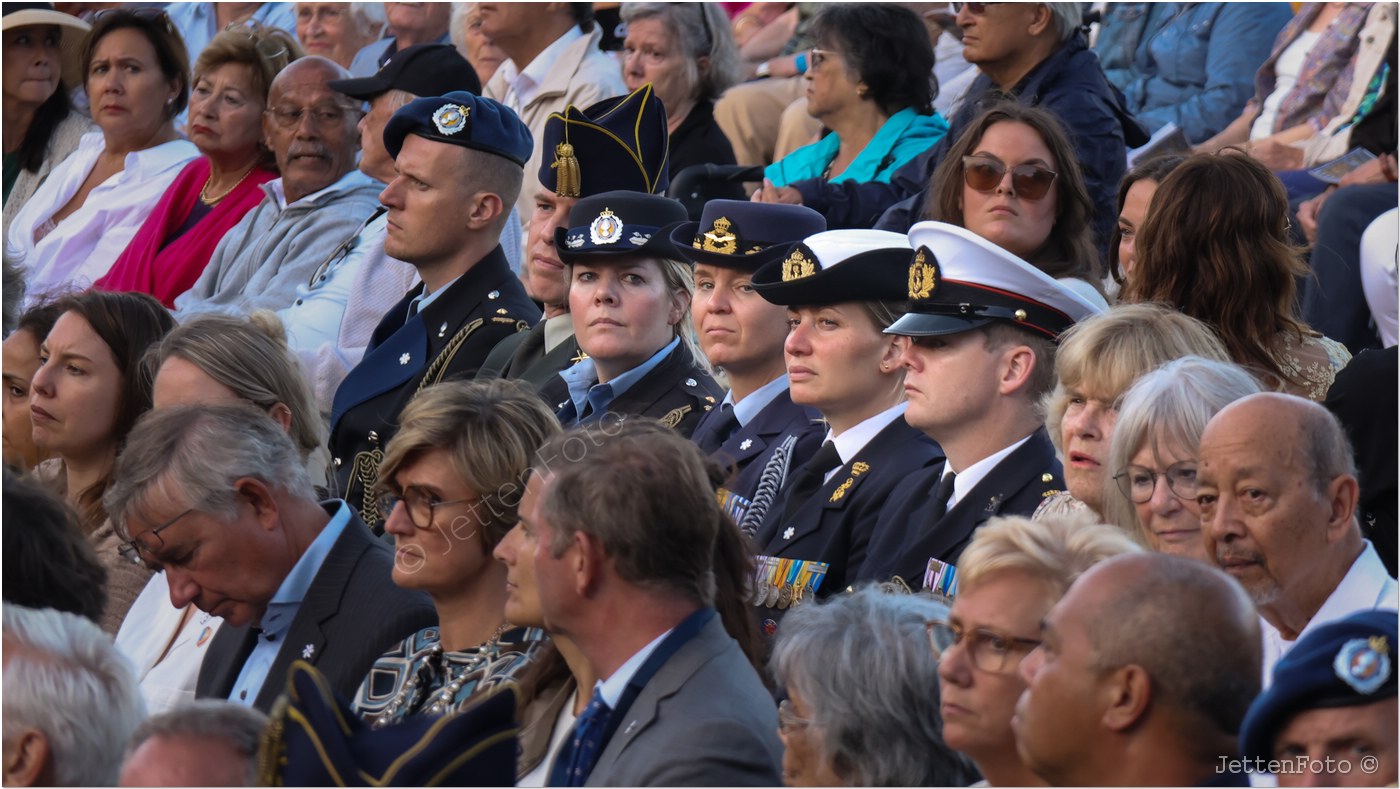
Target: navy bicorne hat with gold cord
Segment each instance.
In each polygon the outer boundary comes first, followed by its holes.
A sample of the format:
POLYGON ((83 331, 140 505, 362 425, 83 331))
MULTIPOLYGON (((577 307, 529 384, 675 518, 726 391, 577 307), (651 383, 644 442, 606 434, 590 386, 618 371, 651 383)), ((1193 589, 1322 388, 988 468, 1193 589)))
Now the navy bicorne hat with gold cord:
POLYGON ((671 241, 679 253, 694 263, 753 271, 772 260, 784 257, 795 242, 826 230, 825 217, 805 206, 720 199, 706 202, 699 222, 685 222, 673 231, 671 241))
POLYGON ((585 197, 611 191, 626 190, 649 194, 663 194, 669 184, 669 136, 664 108, 648 83, 626 96, 608 99, 583 109, 570 105, 561 113, 550 114, 542 133, 543 155, 538 174, 541 185, 564 197, 585 197))
POLYGON ((887 231, 859 229, 844 229, 817 233, 789 247, 782 256, 759 268, 750 283, 769 302, 784 306, 816 306, 868 301, 904 301, 905 282, 911 251, 904 235, 887 231))
POLYGON ((384 143, 389 154, 397 159, 407 136, 411 134, 435 141, 479 150, 506 158, 523 168, 532 151, 533 139, 529 130, 512 109, 492 100, 463 91, 455 91, 439 96, 417 98, 395 112, 386 125, 384 133, 384 143))
POLYGON ((642 255, 683 261, 670 242, 670 230, 688 217, 681 202, 662 196, 621 190, 608 192, 580 199, 569 212, 569 228, 555 228, 555 244, 560 260, 565 264, 631 255, 642 255))
POLYGON ((893 335, 932 336, 964 332, 998 320, 1011 323, 1052 340, 1080 320, 1103 311, 1103 307, 1085 299, 1074 290, 997 245, 964 228, 940 222, 921 222, 911 228, 908 238, 914 250, 906 269, 908 312, 884 332, 893 335))

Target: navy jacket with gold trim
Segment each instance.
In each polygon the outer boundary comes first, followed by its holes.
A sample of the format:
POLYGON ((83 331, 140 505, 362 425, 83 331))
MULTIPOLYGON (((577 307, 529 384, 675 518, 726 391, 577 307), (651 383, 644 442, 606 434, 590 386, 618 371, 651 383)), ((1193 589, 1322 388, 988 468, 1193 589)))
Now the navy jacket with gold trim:
MULTIPOLYGON (((733 476, 726 483, 725 488, 751 502, 765 467, 784 438, 790 434, 799 437, 792 454, 789 469, 799 469, 820 449, 826 429, 817 410, 792 403, 789 390, 784 389, 745 425, 738 428, 710 455, 714 460, 734 470, 733 476)), ((692 438, 698 437, 721 412, 717 406, 700 421, 692 438)))
POLYGON ((371 488, 383 450, 398 427, 399 413, 419 390, 442 380, 472 378, 492 348, 505 338, 528 328, 530 320, 538 312, 498 246, 448 287, 442 294, 410 319, 407 315, 412 300, 421 292, 421 284, 390 308, 376 329, 361 363, 351 370, 338 389, 333 402, 330 446, 338 492, 375 531, 379 531, 379 516, 373 505, 371 488))
POLYGON ((819 598, 844 590, 849 581, 847 576, 865 562, 880 511, 886 500, 920 469, 942 466, 944 456, 940 447, 922 432, 911 427, 902 416, 885 427, 815 493, 793 513, 784 512, 779 504, 770 510, 755 536, 760 553, 771 556, 829 563, 829 568, 818 592, 819 598), (858 474, 857 464, 865 464, 858 474))
MULTIPOLYGON (((607 411, 617 415, 638 415, 658 419, 688 438, 704 415, 718 404, 724 390, 693 358, 683 341, 653 369, 610 403, 607 411)), ((568 387, 562 377, 555 376, 539 393, 557 414, 569 401, 568 387)))
POLYGON ((892 497, 880 517, 865 565, 853 574, 852 582, 865 581, 886 582, 898 575, 914 591, 920 591, 930 557, 954 566, 978 527, 994 516, 1005 515, 1030 516, 1047 496, 1064 489, 1062 466, 1043 426, 1023 444, 1000 462, 962 498, 943 515, 931 530, 923 529, 943 469, 938 469, 914 479, 896 496, 892 497))

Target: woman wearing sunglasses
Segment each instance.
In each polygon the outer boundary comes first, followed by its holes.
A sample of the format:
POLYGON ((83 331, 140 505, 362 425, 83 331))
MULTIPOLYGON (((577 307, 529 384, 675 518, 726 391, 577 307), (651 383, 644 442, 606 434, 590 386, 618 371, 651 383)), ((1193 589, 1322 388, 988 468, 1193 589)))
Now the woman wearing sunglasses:
POLYGON ((1213 416, 1231 402, 1260 391, 1259 385, 1244 369, 1232 363, 1188 356, 1167 364, 1143 376, 1124 394, 1109 454, 1109 467, 1116 470, 1103 493, 1105 518, 1139 537, 1150 549, 1213 564, 1213 557, 1206 555, 1199 517, 1193 503, 1196 496, 1196 451, 1205 426, 1213 416))
POLYGON ((1079 517, 1063 516, 1035 522, 1022 517, 996 517, 979 528, 958 562, 958 586, 947 620, 928 626, 929 646, 938 653, 939 702, 945 743, 974 762, 989 786, 1036 786, 1045 783, 1019 758, 1011 721, 1017 702, 1026 686, 1019 670, 1021 661, 1040 644, 1040 621, 1081 574, 1103 559, 1142 549, 1119 529, 1079 517))
POLYGON ((435 601, 439 625, 419 631, 376 661, 352 702, 356 712, 377 728, 419 714, 441 715, 457 710, 472 694, 509 682, 536 657, 546 638, 542 630, 508 623, 505 611, 507 592, 505 567, 493 560, 492 552, 514 525, 525 477, 539 447, 561 428, 531 386, 500 379, 487 382, 448 382, 425 389, 403 411, 400 429, 389 443, 379 471, 379 511, 396 548, 393 581, 400 587, 424 591, 435 601))
POLYGON ((813 17, 809 34, 817 44, 807 55, 807 112, 832 132, 816 142, 796 150, 766 168, 764 174, 769 187, 782 187, 800 179, 821 178, 828 181, 887 182, 898 167, 938 143, 947 132, 947 123, 931 106, 937 90, 932 74, 935 55, 924 23, 913 11, 895 4, 850 3, 826 5, 813 17))
POLYGON ((185 109, 189 95, 189 61, 182 39, 163 11, 144 7, 136 10, 114 9, 99 13, 82 48, 82 64, 92 116, 100 130, 84 136, 75 152, 58 165, 15 218, 5 236, 8 251, 24 260, 30 300, 67 286, 85 287, 108 271, 187 162, 198 154, 197 148, 177 134, 173 120, 185 109))
POLYGON ((929 691, 937 684, 938 660, 926 637, 927 624, 947 618, 947 607, 928 596, 889 594, 868 586, 855 593, 794 611, 780 628, 769 667, 787 696, 779 706, 779 735, 784 744, 783 777, 787 786, 964 786, 976 779, 970 761, 952 750, 944 740, 936 696, 929 691))
POLYGON ((183 169, 111 269, 94 284, 101 289, 150 293, 168 307, 198 279, 220 241, 264 196, 261 185, 277 176, 271 151, 264 145, 262 125, 269 88, 274 77, 290 62, 304 54, 299 44, 286 32, 276 28, 243 27, 218 34, 196 60, 189 110, 189 136, 202 155, 183 169))
POLYGON ((1081 295, 1103 302, 1099 255, 1093 243, 1092 206, 1073 146, 1059 121, 1048 111, 1011 102, 997 104, 973 120, 949 150, 932 177, 926 218, 962 226, 1018 256, 1052 277, 1068 281, 1081 295))

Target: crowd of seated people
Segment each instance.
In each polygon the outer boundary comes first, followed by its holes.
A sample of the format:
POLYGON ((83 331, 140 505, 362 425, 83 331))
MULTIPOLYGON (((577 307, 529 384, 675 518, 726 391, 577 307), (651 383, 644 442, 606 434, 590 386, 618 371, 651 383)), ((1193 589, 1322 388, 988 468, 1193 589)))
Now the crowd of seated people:
POLYGON ((10 786, 419 785, 1393 785, 1400 777, 1397 701, 1397 325, 1396 8, 1388 3, 327 3, 5 4, 4 19, 3 781, 10 786))

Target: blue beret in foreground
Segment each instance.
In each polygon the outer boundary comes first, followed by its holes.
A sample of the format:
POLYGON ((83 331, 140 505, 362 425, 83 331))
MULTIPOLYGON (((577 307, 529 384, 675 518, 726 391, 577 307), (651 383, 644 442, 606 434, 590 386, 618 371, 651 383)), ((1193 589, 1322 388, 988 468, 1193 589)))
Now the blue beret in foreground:
POLYGON ((1394 610, 1378 609, 1360 612, 1321 626, 1304 636, 1275 666, 1272 685, 1252 702, 1242 726, 1241 747, 1246 759, 1272 759, 1275 737, 1293 716, 1306 710, 1366 705, 1397 697, 1397 683, 1395 667, 1398 613, 1394 610))
POLYGON ((506 686, 458 712, 445 716, 422 715, 376 730, 358 718, 338 696, 318 670, 300 659, 289 669, 287 693, 276 702, 259 754, 260 785, 272 786, 512 786, 515 780, 518 725, 515 719, 517 697, 513 687, 506 686))
POLYGON ((385 147, 392 157, 397 158, 407 135, 411 134, 435 141, 479 150, 506 158, 523 168, 532 151, 533 139, 529 129, 512 110, 490 99, 462 91, 454 91, 444 95, 415 99, 396 111, 385 127, 384 136, 385 147))

